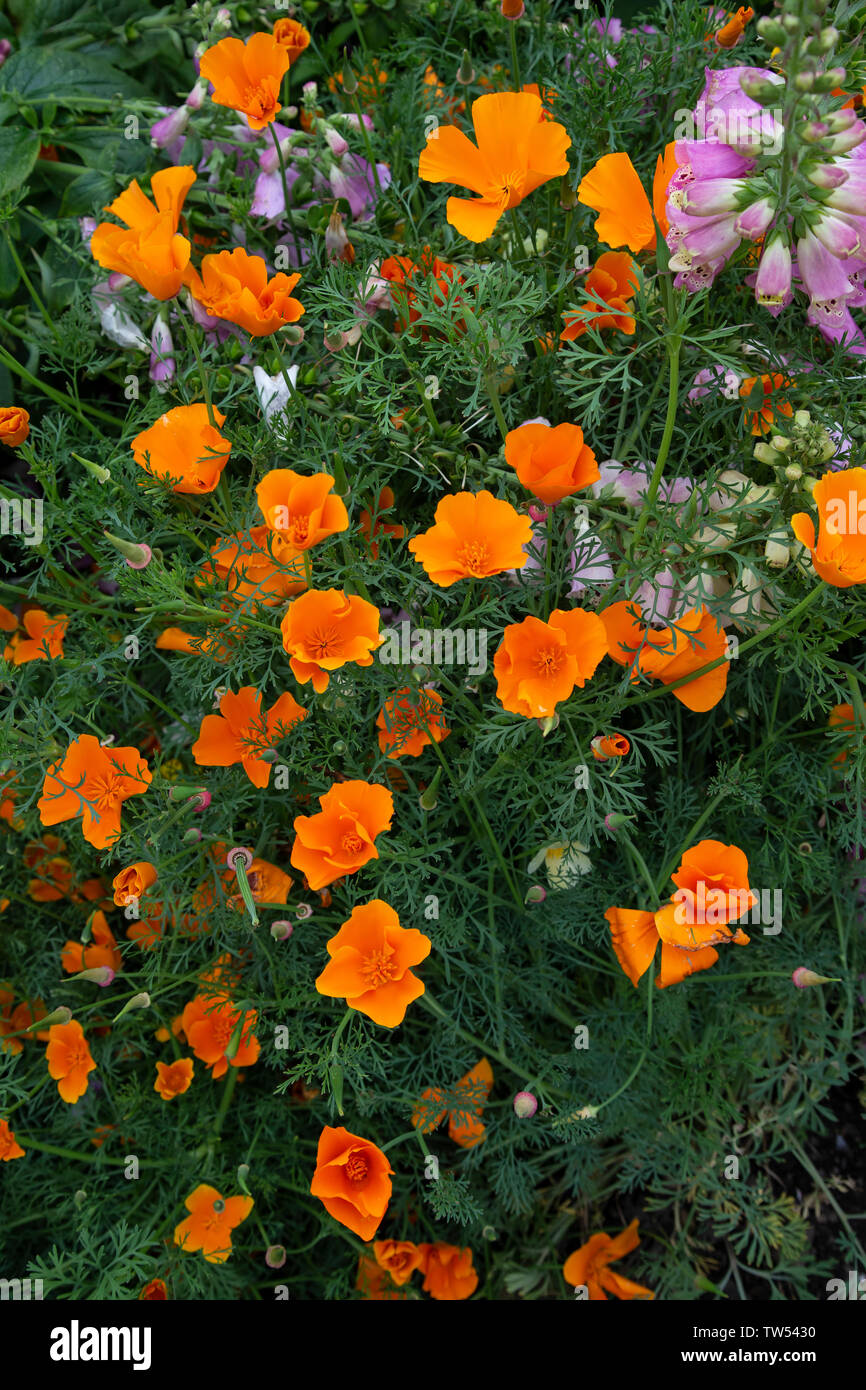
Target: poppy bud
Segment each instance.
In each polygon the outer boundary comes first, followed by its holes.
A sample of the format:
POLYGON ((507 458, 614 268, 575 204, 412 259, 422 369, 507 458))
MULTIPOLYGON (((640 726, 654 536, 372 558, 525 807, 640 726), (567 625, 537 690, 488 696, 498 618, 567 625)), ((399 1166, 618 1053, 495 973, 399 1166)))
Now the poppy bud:
POLYGON ((273 922, 270 929, 270 933, 273 939, 280 941, 289 939, 293 932, 293 925, 286 920, 281 919, 273 922))
POLYGON ((229 868, 236 872, 241 864, 244 869, 248 869, 252 866, 253 858, 252 852, 248 849, 244 847, 234 847, 228 853, 226 857, 226 863, 229 868))
POLYGON ((110 479, 111 475, 109 470, 79 455, 72 453, 72 457, 82 464, 91 475, 102 485, 110 479))
POLYGON ((457 72, 456 81, 461 84, 468 85, 474 81, 476 76, 469 53, 464 49, 460 65, 457 72))
POLYGON ((278 753, 273 749, 266 749, 259 754, 260 760, 270 764, 275 764, 278 759, 278 753))
POLYGON ((521 1091, 515 1095, 513 1102, 513 1109, 518 1118, 532 1118, 535 1114, 538 1107, 538 1103, 536 1098, 531 1092, 521 1091))
POLYGON ((573 186, 569 183, 567 176, 563 176, 560 186, 560 208, 565 211, 571 211, 578 205, 577 193, 573 186))
POLYGON ((442 768, 440 765, 435 774, 432 783, 423 791, 419 797, 419 804, 424 811, 432 811, 438 805, 438 788, 442 773, 442 768))
MULTIPOLYGON (((236 1024, 225 1050, 225 1057, 231 1061, 237 1054, 239 1050, 245 1022, 245 1015, 241 1014, 236 1024)), ((216 1210, 216 1202, 214 1205, 216 1210)))
POLYGON ((306 920, 313 916, 313 909, 311 905, 302 902, 297 904, 295 908, 295 913, 297 920, 306 920))
POLYGON ((198 828, 192 827, 186 831, 182 837, 182 841, 185 843, 200 843, 202 836, 201 832, 198 828))
POLYGON ((212 797, 210 792, 205 789, 200 789, 193 798, 190 799, 190 807, 196 813, 200 813, 210 805, 212 797))
POLYGON ((278 1245, 274 1245, 267 1248, 265 1255, 265 1262, 268 1267, 272 1269, 281 1269, 286 1262, 287 1254, 285 1247, 278 1245))
MULTIPOLYGON (((150 996, 147 992, 143 992, 136 995, 126 1003, 121 1011, 112 1019, 112 1023, 116 1023, 122 1017, 127 1013, 135 1009, 150 1007, 151 1001, 150 996)), ((42 1020, 43 1028, 46 1020, 42 1020)))
POLYGON ((553 714, 536 720, 542 734, 545 738, 559 726, 560 718, 558 712, 554 712, 553 714))
POLYGON ((358 81, 349 63, 347 54, 344 48, 344 57, 342 69, 342 86, 347 95, 352 96, 358 91, 358 81))
POLYGON ((482 1228, 481 1235, 483 1239, 490 1241, 498 1240, 496 1229, 489 1225, 482 1228))
POLYGON ((612 812, 606 815, 604 819, 605 828, 613 832, 623 827, 636 818, 622 813, 612 812))
POLYGON ((544 901, 547 895, 543 886, 539 885, 532 885, 527 892, 524 900, 525 904, 538 904, 544 901))
POLYGON ((504 18, 512 21, 516 21, 523 17, 525 13, 525 6, 522 0, 501 0, 501 13, 504 18))
POLYGON ((67 1006, 58 1006, 55 1010, 37 1021, 32 1023, 23 1031, 27 1032, 46 1029, 55 1024, 64 1025, 72 1020, 72 1012, 67 1006))
POLYGON ((304 329, 296 324, 287 324, 280 330, 281 334, 282 340, 290 345, 299 345, 304 339, 304 329))
POLYGON ((115 971, 106 965, 97 967, 86 969, 76 973, 75 979, 86 980, 97 984, 101 987, 109 986, 115 977, 115 971))
POLYGON ((250 917, 252 927, 257 927, 259 923, 255 903, 247 876, 247 870, 252 866, 253 860, 252 852, 244 847, 233 847, 226 856, 226 865, 235 872, 241 896, 250 917))
POLYGON ((124 557, 128 566, 137 570, 144 569, 151 562, 152 552, 149 546, 143 543, 138 544, 127 541, 114 535, 108 531, 104 531, 104 535, 124 557))
POLYGON ((797 988, 804 988, 834 982, 841 982, 840 980, 832 977, 823 977, 805 967, 799 967, 794 970, 791 978, 797 988))
POLYGON ((205 789, 200 787, 184 784, 174 784, 169 791, 169 801, 175 803, 187 801, 204 793, 205 789))

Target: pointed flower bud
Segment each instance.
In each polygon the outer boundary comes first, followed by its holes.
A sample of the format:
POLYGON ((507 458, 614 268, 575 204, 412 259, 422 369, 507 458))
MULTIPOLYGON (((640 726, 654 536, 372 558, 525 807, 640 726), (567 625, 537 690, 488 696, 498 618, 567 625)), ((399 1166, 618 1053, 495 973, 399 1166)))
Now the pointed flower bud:
POLYGON ((141 992, 129 1000, 127 1002, 119 1013, 112 1019, 112 1023, 116 1023, 127 1013, 134 1010, 144 1008, 149 1008, 151 1003, 150 995, 145 992, 141 992))
POLYGON ((139 544, 133 543, 116 536, 105 530, 104 535, 124 557, 128 566, 137 570, 145 569, 152 559, 152 552, 149 546, 143 543, 139 544))
POLYGON ((475 79, 475 72, 469 52, 464 48, 460 65, 457 72, 456 81, 464 85, 470 85, 475 79))
POLYGON ((45 1030, 56 1024, 62 1025, 71 1021, 73 1015, 71 1010, 66 1006, 58 1006, 55 1010, 38 1020, 28 1025, 26 1029, 22 1030, 28 1032, 45 1030))
POLYGON ((115 977, 115 971, 111 968, 107 966, 99 966, 76 972, 75 979, 92 982, 104 988, 111 984, 115 977))
POLYGON ((822 977, 806 967, 797 967, 792 974, 792 980, 797 988, 803 988, 820 985, 833 982, 841 982, 840 979, 833 977, 822 977))

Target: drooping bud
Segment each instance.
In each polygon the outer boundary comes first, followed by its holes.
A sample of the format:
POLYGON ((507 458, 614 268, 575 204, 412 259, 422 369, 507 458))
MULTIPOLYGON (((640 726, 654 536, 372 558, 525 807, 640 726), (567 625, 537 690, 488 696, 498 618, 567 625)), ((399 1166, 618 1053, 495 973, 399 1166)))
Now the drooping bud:
POLYGON ((533 885, 528 890, 525 896, 524 902, 529 905, 534 904, 538 904, 544 901, 547 895, 546 891, 542 885, 533 885))
POLYGON ((513 1102, 513 1109, 519 1119, 532 1118, 535 1114, 538 1107, 538 1103, 536 1098, 532 1093, 525 1091, 521 1091, 515 1095, 513 1102))
POLYGON ((143 543, 139 544, 127 541, 105 530, 104 535, 124 557, 128 566, 137 570, 144 569, 151 562, 152 552, 149 546, 143 543))
POLYGON ((209 795, 203 787, 187 784, 174 784, 169 791, 169 801, 174 804, 209 795))
POLYGON ((92 476, 103 486, 111 477, 109 469, 103 467, 73 452, 72 456, 77 462, 81 463, 92 476))
POLYGON ((281 919, 273 922, 270 928, 270 934, 274 940, 282 941, 290 938, 293 932, 293 925, 286 920, 281 919))
POLYGON ((112 1019, 112 1023, 116 1023, 127 1013, 133 1010, 143 1008, 149 1008, 151 1003, 150 995, 145 992, 141 992, 129 1000, 118 1014, 112 1019))
POLYGON ((85 969, 76 973, 75 978, 78 980, 85 980, 96 984, 104 988, 111 984, 115 977, 115 971, 109 966, 102 966, 85 969))
POLYGON ((604 819, 605 826, 609 831, 614 832, 628 824, 631 821, 635 819, 635 817, 616 812, 611 812, 606 815, 604 819))

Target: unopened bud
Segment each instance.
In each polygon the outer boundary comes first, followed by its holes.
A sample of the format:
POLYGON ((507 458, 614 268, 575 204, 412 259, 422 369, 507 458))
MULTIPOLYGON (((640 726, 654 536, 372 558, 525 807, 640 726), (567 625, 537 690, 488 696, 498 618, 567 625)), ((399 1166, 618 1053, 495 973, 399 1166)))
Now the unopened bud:
POLYGON ((150 995, 145 992, 137 994, 126 1003, 121 1011, 112 1019, 112 1023, 117 1023, 119 1019, 129 1012, 136 1009, 149 1008, 151 1003, 150 995))
POLYGON ((103 486, 110 479, 111 475, 109 470, 73 452, 72 457, 82 464, 91 475, 103 486))
POLYGON ((79 980, 84 980, 95 983, 101 987, 106 987, 111 984, 115 977, 115 971, 111 968, 107 966, 99 966, 76 972, 75 978, 79 980))
POLYGON ((612 812, 606 815, 604 819, 605 828, 613 832, 623 827, 636 818, 622 813, 612 812))
POLYGON ((560 194, 559 203, 562 210, 569 211, 573 210, 577 205, 577 192, 568 180, 567 176, 563 176, 560 186, 560 194))
POLYGON ((521 1091, 515 1095, 513 1102, 513 1109, 518 1118, 524 1119, 533 1117, 537 1111, 538 1105, 537 1099, 532 1093, 525 1091, 521 1091))
POLYGON ((823 977, 805 967, 799 967, 794 970, 791 977, 794 984, 797 988, 805 988, 813 986, 822 985, 826 983, 837 983, 842 981, 834 977, 823 977))
POLYGON ((354 95, 358 89, 358 82, 349 62, 345 48, 344 51, 344 59, 342 69, 342 82, 343 90, 350 96, 354 95))
POLYGON ((275 940, 281 941, 289 939, 293 932, 293 924, 286 920, 282 919, 274 921, 271 925, 270 930, 271 937, 275 940))
POLYGON ((66 1006, 59 1006, 54 1010, 39 1020, 28 1025, 24 1031, 31 1032, 45 1030, 54 1025, 65 1025, 73 1019, 72 1011, 66 1006))
POLYGON ((265 1255, 265 1262, 268 1268, 275 1269, 281 1268, 286 1264, 287 1254, 285 1247, 278 1245, 274 1245, 267 1248, 265 1255))
POLYGON ((104 535, 124 557, 128 566, 137 570, 143 569, 151 562, 152 552, 149 546, 143 543, 137 544, 118 537, 107 531, 103 531, 104 535))
POLYGON ((533 885, 528 889, 524 900, 525 904, 538 904, 544 901, 547 895, 546 891, 542 885, 533 885))
POLYGON ((295 908, 295 915, 297 920, 306 920, 312 917, 313 913, 313 909, 311 905, 304 902, 299 902, 295 908))
POLYGON ((558 728, 560 720, 559 714, 555 711, 552 715, 537 719, 536 721, 542 733, 542 737, 546 737, 558 728))
POLYGON ((465 85, 469 85, 474 81, 476 76, 469 53, 464 49, 460 65, 457 72, 456 78, 457 82, 465 85))
POLYGON ((176 803, 187 801, 194 797, 198 797, 205 793, 205 789, 201 787, 187 784, 174 784, 169 791, 169 802, 176 803))
POLYGON ((286 343, 293 346, 298 345, 304 340, 304 329, 297 324, 287 324, 280 330, 282 339, 286 343))
POLYGON ((202 833, 197 827, 191 827, 183 833, 182 840, 183 843, 199 843, 202 839, 202 833))

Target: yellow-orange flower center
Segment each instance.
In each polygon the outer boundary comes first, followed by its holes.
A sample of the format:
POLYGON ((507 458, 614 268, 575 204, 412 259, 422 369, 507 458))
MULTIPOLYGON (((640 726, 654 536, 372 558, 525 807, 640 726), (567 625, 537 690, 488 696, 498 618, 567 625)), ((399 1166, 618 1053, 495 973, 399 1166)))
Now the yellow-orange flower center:
POLYGON ((341 846, 345 853, 349 855, 353 855, 359 853, 363 848, 364 843, 360 836, 353 832, 346 832, 342 837, 341 842, 341 846))
POLYGON ((350 1182, 359 1183, 365 1181, 368 1175, 368 1164, 364 1153, 354 1152, 350 1154, 345 1166, 345 1173, 350 1182))
POLYGON ((361 969, 361 973, 368 988, 375 989, 392 980, 396 972, 396 966, 393 960, 393 953, 388 947, 383 950, 371 952, 365 958, 361 969))
POLYGON ((542 648, 536 654, 536 667, 540 677, 549 677, 555 675, 561 666, 562 658, 562 652, 556 648, 542 648))
POLYGON ((317 628, 308 640, 306 644, 311 657, 315 660, 319 660, 339 655, 340 647, 340 638, 336 626, 317 628))
POLYGON ((489 568, 489 549, 486 543, 482 541, 471 541, 465 543, 458 552, 458 558, 460 562, 469 573, 477 577, 483 577, 487 568, 489 568))

